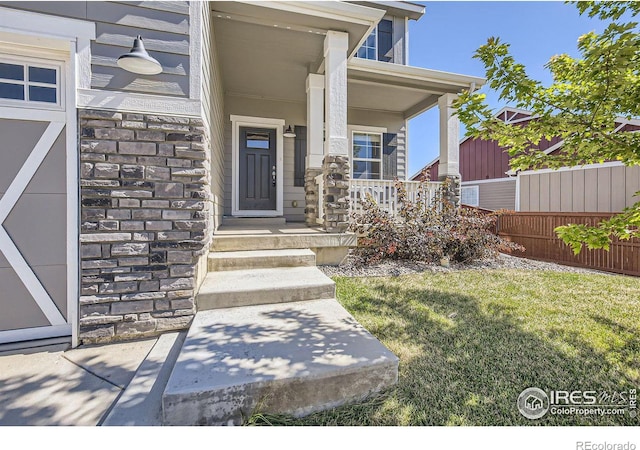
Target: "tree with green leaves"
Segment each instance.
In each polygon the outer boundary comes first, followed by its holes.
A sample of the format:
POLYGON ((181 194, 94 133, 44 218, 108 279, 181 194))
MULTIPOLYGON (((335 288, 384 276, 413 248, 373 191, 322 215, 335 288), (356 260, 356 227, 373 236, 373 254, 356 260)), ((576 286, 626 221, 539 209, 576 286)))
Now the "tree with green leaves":
MULTIPOLYGON (((516 61, 509 51, 509 45, 494 36, 473 55, 484 64, 489 87, 499 92, 499 97, 512 106, 531 111, 535 117, 525 126, 514 126, 497 119, 485 102, 485 95, 478 93, 463 93, 457 103, 459 119, 466 125, 468 136, 496 141, 510 153, 512 170, 521 170, 575 166, 602 163, 606 161, 619 161, 628 166, 640 165, 640 132, 621 131, 616 128, 616 119, 632 119, 640 116, 640 30, 635 19, 640 13, 640 2, 573 2, 580 13, 609 22, 602 34, 591 32, 580 37, 578 41, 579 58, 564 54, 553 56, 545 66, 552 76, 552 82, 548 87, 528 76, 524 66, 516 61), (563 141, 562 151, 549 155, 537 149, 541 140, 559 136, 563 141)), ((597 226, 569 225, 557 228, 556 233, 578 254, 585 244, 589 249, 608 248, 612 237, 627 239, 640 236, 640 201, 597 226)))

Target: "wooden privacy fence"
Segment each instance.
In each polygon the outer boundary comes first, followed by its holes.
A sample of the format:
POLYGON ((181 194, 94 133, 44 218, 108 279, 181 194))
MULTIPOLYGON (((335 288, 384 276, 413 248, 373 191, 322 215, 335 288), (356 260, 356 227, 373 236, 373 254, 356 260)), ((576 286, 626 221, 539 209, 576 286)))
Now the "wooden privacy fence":
POLYGON ((502 216, 498 220, 498 234, 514 242, 523 245, 526 249, 522 256, 529 258, 569 265, 636 276, 640 276, 640 239, 622 240, 614 239, 608 252, 604 250, 588 250, 585 246, 579 255, 574 255, 570 247, 564 244, 557 236, 554 230, 558 226, 570 224, 579 224, 596 225, 603 220, 610 218, 614 214, 600 213, 557 213, 520 212, 502 216))

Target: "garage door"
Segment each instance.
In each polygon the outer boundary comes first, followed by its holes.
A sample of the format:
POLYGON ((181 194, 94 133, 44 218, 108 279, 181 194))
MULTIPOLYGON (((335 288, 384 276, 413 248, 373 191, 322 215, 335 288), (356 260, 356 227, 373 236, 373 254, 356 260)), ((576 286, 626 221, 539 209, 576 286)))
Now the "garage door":
POLYGON ((64 63, 46 59, 24 58, 0 54, 0 331, 0 344, 10 342, 71 335, 71 330, 68 297, 68 269, 67 240, 69 223, 67 211, 67 142, 64 91, 64 63))

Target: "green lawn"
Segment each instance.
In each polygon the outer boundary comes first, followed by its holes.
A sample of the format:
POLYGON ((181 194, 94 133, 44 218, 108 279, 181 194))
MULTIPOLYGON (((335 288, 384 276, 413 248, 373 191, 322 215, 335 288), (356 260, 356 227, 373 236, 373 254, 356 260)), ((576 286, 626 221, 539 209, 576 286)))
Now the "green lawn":
POLYGON ((622 276, 514 270, 468 271, 447 273, 429 273, 391 278, 336 278, 339 300, 362 324, 400 358, 399 382, 396 387, 364 403, 315 414, 302 419, 257 416, 252 420, 259 423, 266 419, 275 424, 311 425, 640 425, 640 420, 629 415, 600 417, 549 416, 533 421, 522 417, 516 407, 516 399, 523 389, 534 385, 545 390, 588 390, 609 392, 640 388, 640 279, 622 276))

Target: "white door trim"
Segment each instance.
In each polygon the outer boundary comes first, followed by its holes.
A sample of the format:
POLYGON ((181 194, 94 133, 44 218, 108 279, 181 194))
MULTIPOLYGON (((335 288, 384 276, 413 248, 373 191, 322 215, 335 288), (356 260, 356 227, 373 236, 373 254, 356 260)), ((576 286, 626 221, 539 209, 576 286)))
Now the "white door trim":
POLYGON ((265 118, 246 116, 230 115, 232 126, 232 216, 257 217, 275 217, 283 215, 283 166, 283 128, 286 120, 282 119, 265 118), (272 129, 276 130, 276 210, 241 210, 239 206, 239 130, 241 126, 272 129))

